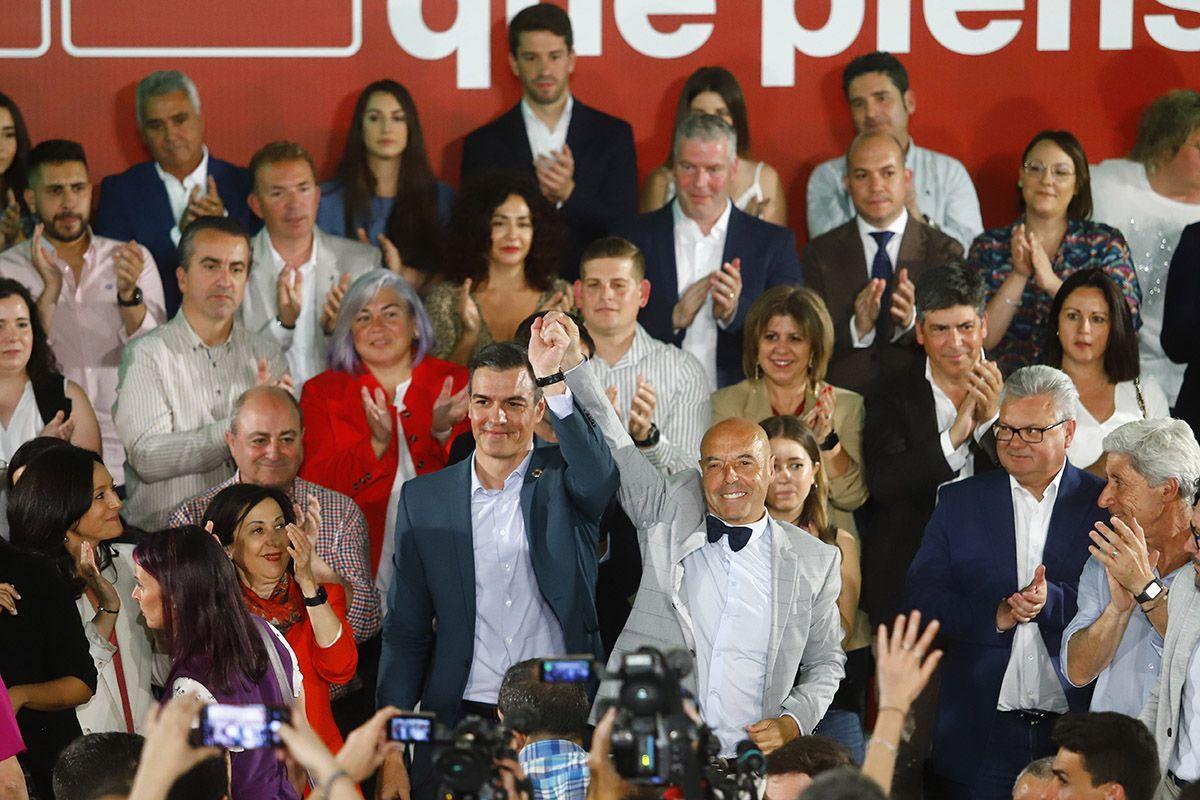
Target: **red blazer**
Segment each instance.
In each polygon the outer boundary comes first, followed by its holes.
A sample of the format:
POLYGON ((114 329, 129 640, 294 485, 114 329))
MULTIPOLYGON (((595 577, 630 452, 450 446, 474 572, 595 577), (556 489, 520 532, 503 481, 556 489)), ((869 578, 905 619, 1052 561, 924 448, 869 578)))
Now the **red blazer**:
POLYGON ((309 724, 334 753, 342 744, 342 738, 333 717, 330 702, 330 684, 346 684, 354 678, 357 665, 357 648, 346 615, 346 597, 344 588, 337 584, 321 584, 327 591, 328 601, 341 623, 341 635, 333 645, 323 650, 317 646, 311 623, 308 617, 290 627, 284 637, 295 653, 298 667, 303 679, 306 713, 309 724))
MULTIPOLYGON (((369 371, 359 374, 328 370, 305 382, 300 403, 303 412, 305 458, 299 473, 304 479, 347 495, 356 501, 366 518, 370 540, 372 571, 377 572, 382 546, 388 503, 398 464, 398 449, 394 437, 380 459, 375 457, 361 395, 362 386, 373 392, 381 386, 369 371)), ((454 392, 467 383, 468 371, 462 366, 427 356, 413 370, 411 383, 404 397, 405 412, 398 416, 416 473, 420 475, 438 470, 446 465, 449 444, 456 436, 470 427, 466 419, 456 425, 444 446, 432 436, 432 409, 446 378, 452 376, 454 392)))

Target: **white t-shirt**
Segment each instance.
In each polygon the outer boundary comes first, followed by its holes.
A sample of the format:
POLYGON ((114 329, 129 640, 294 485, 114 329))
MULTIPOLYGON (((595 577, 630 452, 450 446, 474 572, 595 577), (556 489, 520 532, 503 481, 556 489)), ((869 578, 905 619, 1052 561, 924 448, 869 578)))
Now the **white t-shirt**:
POLYGON ((1113 415, 1103 421, 1096 420, 1080 402, 1076 408, 1076 433, 1067 452, 1068 459, 1076 468, 1085 469, 1095 463, 1102 455, 1104 437, 1125 423, 1146 418, 1151 419, 1165 418, 1169 416, 1169 406, 1163 392, 1152 378, 1142 378, 1141 387, 1146 413, 1145 418, 1137 401, 1137 391, 1133 381, 1128 381, 1117 384, 1115 390, 1113 415))

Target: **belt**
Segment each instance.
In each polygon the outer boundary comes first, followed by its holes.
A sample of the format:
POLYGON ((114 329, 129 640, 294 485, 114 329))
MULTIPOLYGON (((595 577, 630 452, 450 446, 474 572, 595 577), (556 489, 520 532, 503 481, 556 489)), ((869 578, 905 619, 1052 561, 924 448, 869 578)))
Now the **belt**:
POLYGON ((1190 785, 1192 781, 1183 780, 1178 777, 1172 772, 1168 770, 1166 774, 1167 779, 1177 788, 1182 789, 1190 785))
POLYGON ((1025 722, 1030 725, 1034 725, 1055 720, 1062 715, 1058 713, 1038 710, 1009 710, 1000 712, 1001 713, 1015 715, 1025 722))

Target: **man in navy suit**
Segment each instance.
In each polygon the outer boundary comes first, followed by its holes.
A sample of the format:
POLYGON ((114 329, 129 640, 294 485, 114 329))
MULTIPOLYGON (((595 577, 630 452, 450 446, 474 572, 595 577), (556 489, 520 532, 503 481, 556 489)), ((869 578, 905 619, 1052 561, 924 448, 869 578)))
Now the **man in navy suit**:
POLYGON ((150 251, 161 277, 167 314, 173 317, 182 299, 175 273, 180 261, 177 250, 182 228, 199 216, 230 216, 253 233, 261 225, 246 205, 251 183, 246 170, 210 156, 204 141, 205 128, 197 89, 191 79, 179 71, 160 71, 149 74, 137 85, 136 102, 138 127, 153 160, 140 163, 119 174, 106 177, 101 181, 99 204, 93 226, 97 234, 126 241, 135 239, 150 251))
POLYGON ((645 256, 646 277, 654 288, 638 320, 653 337, 691 351, 700 361, 716 388, 742 381, 742 330, 747 310, 765 289, 782 284, 800 284, 802 277, 793 232, 758 219, 735 208, 728 194, 738 165, 736 133, 722 118, 711 115, 697 115, 686 118, 676 131, 674 143, 674 176, 678 192, 675 201, 656 211, 639 216, 618 229, 618 233, 638 246, 645 256))
POLYGON ((1008 800, 1015 779, 1027 763, 1056 752, 1050 738, 1054 722, 1065 712, 1087 710, 1091 690, 1074 688, 1061 676, 1059 653, 1062 632, 1076 613, 1078 579, 1089 556, 1089 530, 1106 515, 1096 504, 1105 482, 1067 463, 1066 451, 1074 434, 1078 394, 1069 376, 1051 367, 1040 365, 1017 369, 1004 384, 998 421, 993 429, 1001 469, 944 486, 907 578, 907 600, 929 618, 941 621, 940 645, 944 650, 938 712, 933 735, 933 765, 947 799, 1008 800))
POLYGON ((636 156, 631 125, 579 102, 570 92, 569 81, 576 64, 571 24, 565 10, 545 2, 525 9, 513 17, 508 29, 510 69, 522 84, 523 99, 505 114, 467 135, 462 156, 462 179, 490 169, 503 168, 533 171, 544 196, 558 207, 569 228, 570 240, 564 254, 561 276, 569 281, 578 277, 579 258, 589 243, 608 234, 616 223, 636 214, 637 186, 636 156))
MULTIPOLYGON (((601 653, 594 596, 598 565, 599 522, 620 481, 612 455, 592 420, 574 404, 560 368, 571 339, 558 311, 534 321, 529 351, 512 342, 489 345, 472 359, 469 414, 477 448, 471 458, 434 473, 409 480, 401 491, 395 533, 395 571, 384 624, 378 703, 411 710, 419 700, 424 711, 436 713, 441 723, 454 724, 467 714, 493 716, 502 679, 508 667, 525 659, 573 653, 601 653), (534 426, 546 414, 558 439, 557 446, 533 447, 534 426)), ((436 787, 427 748, 418 748, 413 769, 414 797, 431 797, 436 787)), ((403 779, 402 767, 393 758, 382 773, 385 798, 403 779)))

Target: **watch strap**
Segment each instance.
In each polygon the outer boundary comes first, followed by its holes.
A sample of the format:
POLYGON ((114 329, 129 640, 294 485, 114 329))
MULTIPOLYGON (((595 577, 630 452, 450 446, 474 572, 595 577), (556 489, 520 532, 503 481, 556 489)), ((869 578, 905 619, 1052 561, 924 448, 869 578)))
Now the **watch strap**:
POLYGON ((542 377, 535 377, 535 385, 543 388, 557 383, 565 381, 565 375, 561 370, 553 374, 542 377))

